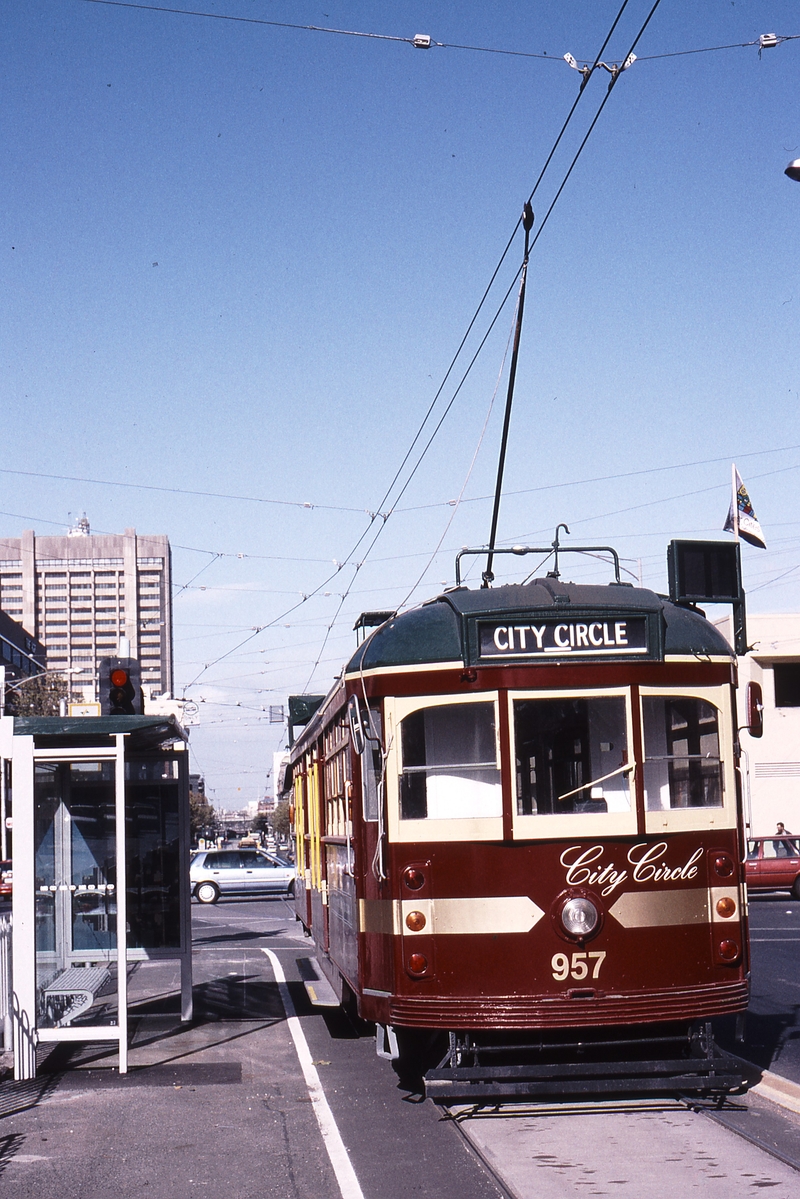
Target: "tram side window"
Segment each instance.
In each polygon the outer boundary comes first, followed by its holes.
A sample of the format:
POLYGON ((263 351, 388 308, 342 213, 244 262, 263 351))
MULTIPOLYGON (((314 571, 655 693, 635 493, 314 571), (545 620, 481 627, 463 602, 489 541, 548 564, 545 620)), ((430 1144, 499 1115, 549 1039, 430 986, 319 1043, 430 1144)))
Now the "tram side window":
POLYGON ((502 815, 502 794, 497 752, 494 702, 438 705, 420 709, 410 714, 401 722, 402 772, 400 779, 400 819, 444 819, 496 817, 502 815))
POLYGON ((518 815, 537 815, 630 812, 630 793, 626 711, 623 697, 574 698, 561 699, 527 699, 514 701, 514 720, 516 763, 516 798, 518 815))
POLYGON ((367 723, 368 734, 364 751, 360 759, 362 778, 362 791, 363 817, 365 821, 378 821, 380 798, 379 790, 382 778, 381 725, 381 715, 379 710, 371 707, 368 712, 367 723))
POLYGON ((652 811, 692 808, 722 807, 723 802, 722 764, 720 759, 719 710, 704 700, 692 697, 646 696, 642 700, 645 754, 644 781, 646 809, 652 811))

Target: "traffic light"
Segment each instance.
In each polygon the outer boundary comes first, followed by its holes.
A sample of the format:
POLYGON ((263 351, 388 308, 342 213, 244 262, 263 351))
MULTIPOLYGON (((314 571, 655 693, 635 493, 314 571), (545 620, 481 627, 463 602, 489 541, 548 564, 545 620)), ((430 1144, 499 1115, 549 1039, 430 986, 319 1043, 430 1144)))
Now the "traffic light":
POLYGON ((102 715, 142 715, 141 680, 140 664, 137 660, 129 658, 107 658, 100 661, 99 696, 102 715))

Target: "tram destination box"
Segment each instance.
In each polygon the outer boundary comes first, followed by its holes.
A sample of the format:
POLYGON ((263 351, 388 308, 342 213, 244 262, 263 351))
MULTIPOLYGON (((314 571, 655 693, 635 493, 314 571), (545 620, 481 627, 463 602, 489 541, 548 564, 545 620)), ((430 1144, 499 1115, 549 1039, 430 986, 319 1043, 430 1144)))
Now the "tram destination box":
POLYGON ((646 655, 648 651, 647 620, 642 616, 627 616, 623 618, 599 619, 559 615, 558 619, 549 617, 511 623, 507 619, 478 621, 479 659, 532 658, 567 655, 573 656, 594 656, 646 655))

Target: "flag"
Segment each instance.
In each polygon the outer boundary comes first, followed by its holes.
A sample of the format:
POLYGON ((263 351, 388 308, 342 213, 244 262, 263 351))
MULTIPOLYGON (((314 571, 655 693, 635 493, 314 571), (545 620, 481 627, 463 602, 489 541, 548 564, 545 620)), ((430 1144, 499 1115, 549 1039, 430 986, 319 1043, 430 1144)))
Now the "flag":
POLYGON ((766 544, 762 530, 753 508, 749 495, 738 472, 733 466, 732 497, 728 515, 723 530, 733 532, 735 537, 740 538, 757 547, 766 549, 766 544))

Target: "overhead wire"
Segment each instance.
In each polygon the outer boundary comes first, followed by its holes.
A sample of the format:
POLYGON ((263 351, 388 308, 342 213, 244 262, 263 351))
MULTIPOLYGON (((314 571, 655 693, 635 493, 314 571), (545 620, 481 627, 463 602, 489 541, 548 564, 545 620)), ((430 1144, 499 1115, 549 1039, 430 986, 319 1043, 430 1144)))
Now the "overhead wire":
MULTIPOLYGON (((453 405, 503 309, 523 269, 521 264, 496 310, 493 318, 458 385, 445 408, 398 494, 394 501, 395 505, 410 485, 453 405)), ((567 182, 600 116, 621 73, 621 69, 613 73, 605 95, 561 183, 531 244, 533 249, 567 182)), ((468 332, 462 340, 443 381, 434 398, 412 443, 382 500, 378 507, 380 512, 410 457, 412 451, 424 428, 443 389, 444 383, 451 372, 459 356, 467 338, 468 332)), ((597 56, 593 67, 585 74, 579 91, 557 140, 561 138, 572 116, 592 74, 600 64, 601 58, 630 0, 624 0, 597 56)), ((645 20, 639 30, 624 60, 628 61, 660 4, 661 0, 655 0, 645 20)), ((350 590, 358 572, 383 531, 391 510, 383 516, 383 522, 362 558, 362 563, 357 565, 347 592, 350 590)), ((492 277, 492 281, 483 296, 469 327, 468 333, 473 326, 497 275, 499 266, 492 277)), ((528 203, 533 197, 553 156, 554 150, 552 150, 531 192, 528 203)), ((357 549, 369 530, 367 529, 356 544, 357 549)), ((508 244, 502 255, 501 262, 508 252, 508 244)), ((521 221, 520 217, 512 235, 512 239, 521 221)), ((344 596, 339 606, 339 611, 344 601, 344 596)))
POLYGON ((317 509, 341 513, 348 512, 360 515, 366 514, 370 516, 375 515, 366 509, 337 505, 317 504, 311 502, 251 496, 140 483, 131 483, 119 480, 106 480, 41 472, 36 472, 7 468, 0 468, 0 474, 78 483, 108 487, 117 487, 170 494, 182 495, 206 498, 222 499, 311 510, 317 509))
MULTIPOLYGON (((538 52, 451 42, 442 42, 426 36, 402 36, 316 25, 287 22, 266 19, 175 8, 159 5, 137 3, 132 0, 83 0, 83 2, 133 9, 285 29, 406 44, 419 49, 445 49, 533 59, 559 64, 563 61, 562 56, 538 52)), ((688 55, 723 51, 742 48, 765 47, 762 38, 752 40, 638 57, 637 61, 641 62, 688 55)), ((768 43, 771 47, 788 41, 797 40, 800 35, 775 35, 777 41, 768 43)))
MULTIPOLYGON (((130 3, 121 3, 120 0, 91 0, 91 2, 106 3, 113 4, 117 6, 133 8, 146 8, 177 13, 185 15, 205 16, 218 19, 225 19, 240 20, 249 23, 271 25, 279 26, 288 28, 307 29, 313 29, 322 32, 334 33, 352 36, 374 37, 380 40, 403 41, 414 44, 414 39, 393 37, 386 35, 360 33, 357 31, 339 30, 322 27, 308 26, 303 26, 280 22, 263 21, 258 19, 250 18, 229 18, 223 14, 200 13, 187 10, 173 9, 168 9, 162 6, 158 6, 142 5, 130 3)), ((393 511, 398 511, 394 505, 390 512, 384 515, 380 512, 390 493, 392 488, 396 482, 409 459, 410 455, 413 451, 414 446, 418 440, 442 389, 440 389, 436 396, 411 445, 386 494, 378 508, 378 514, 383 515, 383 523, 379 527, 376 535, 372 540, 361 562, 354 564, 354 574, 345 592, 340 598, 340 602, 337 608, 337 616, 341 609, 347 596, 352 588, 353 584, 364 561, 370 552, 384 528, 386 521, 393 511)), ((541 234, 562 191, 565 186, 581 152, 587 141, 599 117, 611 91, 618 78, 618 74, 612 74, 612 78, 607 92, 582 142, 576 155, 544 217, 538 228, 534 243, 541 234)), ((738 43, 733 45, 722 47, 708 47, 698 50, 675 52, 671 54, 652 55, 645 58, 640 57, 638 61, 644 61, 676 56, 680 54, 709 52, 714 49, 731 49, 740 46, 760 44, 756 42, 750 43, 738 43)), ((441 426, 441 420, 434 431, 433 437, 430 438, 421 455, 414 467, 409 478, 401 489, 400 496, 404 493, 430 447, 433 439, 441 426)), ((345 509, 324 505, 320 505, 320 507, 330 508, 332 510, 360 512, 365 511, 370 515, 370 524, 356 543, 356 548, 358 548, 368 533, 374 522, 376 514, 371 513, 365 509, 357 509, 351 508, 345 509)), ((640 30, 626 59, 627 60, 643 34, 649 22, 659 5, 660 0, 656 0, 648 16, 640 30)), ((603 53, 608 41, 629 0, 625 0, 605 43, 603 48, 598 55, 592 70, 596 68, 599 64, 600 54, 603 53)), ((317 595, 325 584, 324 582, 320 587, 311 592, 308 596, 304 595, 299 603, 295 605, 282 615, 286 615, 298 607, 313 595, 317 595)), ((490 48, 482 47, 458 46, 454 44, 448 48, 483 50, 492 52, 505 53, 500 50, 495 51, 490 48)), ((485 296, 470 324, 465 340, 472 328, 483 305, 485 296)), ((531 194, 533 195, 549 162, 552 155, 555 151, 554 147, 542 172, 531 194)), ((265 628, 270 626, 267 625, 253 631, 250 637, 246 638, 242 644, 245 644, 265 628)), ((333 621, 328 627, 325 640, 320 651, 320 659, 325 644, 336 619, 336 615, 333 621)), ((255 497, 220 496, 219 498, 228 498, 254 500, 255 497)), ((291 501, 272 501, 259 499, 254 502, 274 502, 278 503, 291 504, 291 501)), ((553 61, 552 57, 547 55, 537 56, 525 54, 526 57, 537 57, 548 58, 553 61)), ((459 355, 464 343, 462 342, 453 361, 453 365, 459 355)), ((335 573, 328 578, 331 579, 342 569, 341 565, 337 563, 337 569, 335 573)), ((508 251, 508 246, 503 255, 497 269, 498 271, 508 251)), ((791 35, 787 37, 781 37, 779 41, 792 40, 795 35, 791 35)), ((445 384, 452 369, 452 363, 442 384, 445 384)), ((487 288, 487 296, 496 276, 497 270, 492 278, 489 288, 487 288)), ((441 545, 441 539, 439 545, 429 560, 429 565, 441 545)), ((576 102, 571 111, 571 115, 584 88, 582 87, 576 102)), ((443 47, 447 47, 447 43, 430 43, 443 47)), ((453 401, 446 408, 445 416, 449 411, 453 401)), ((508 297, 506 294, 500 307, 504 305, 508 297)), ((298 506, 309 507, 313 505, 304 504, 298 506)), ((513 239, 513 235, 509 242, 509 248, 513 239)), ((463 498, 463 488, 459 501, 463 498)), ((452 520, 448 521, 448 528, 452 520)), ((642 472, 629 472, 632 474, 642 472)), ((649 506, 647 505, 641 505, 638 507, 649 506)), ((563 134, 559 134, 559 140, 563 134)), ((589 76, 586 76, 584 82, 584 83, 589 76)), ((177 491, 180 489, 169 489, 177 491)), ((485 337, 482 344, 485 344, 485 337)), ((522 54, 524 52, 514 52, 522 54)), ((278 617, 276 621, 282 618, 278 617)), ((224 658, 229 655, 223 655, 224 658)), ((190 584, 185 585, 187 588, 190 584)), ((272 624, 277 622, 269 622, 272 624)))
MULTIPOLYGON (((372 516, 368 525, 344 559, 348 562, 358 550, 375 522, 376 515, 380 514, 382 519, 375 534, 362 555, 361 561, 355 563, 353 575, 336 611, 339 612, 363 564, 383 532, 391 512, 383 513, 382 509, 386 503, 428 421, 471 331, 497 276, 499 268, 508 252, 508 244, 501 257, 501 262, 496 269, 461 342, 411 444, 377 508, 377 514, 372 516)), ((395 505, 410 485, 462 388, 476 360, 501 313, 513 289, 522 267, 520 267, 497 308, 491 322, 458 385, 438 421, 432 433, 395 499, 395 505)), ((336 572, 301 600, 272 621, 257 629, 241 642, 203 668, 186 687, 195 686, 201 677, 213 666, 224 660, 247 644, 263 630, 279 622, 313 596, 317 596, 342 568, 340 564, 336 572)), ((579 158, 619 77, 619 72, 613 75, 601 104, 568 169, 567 173, 547 211, 545 219, 533 240, 535 244, 579 158)), ((599 64, 607 46, 630 0, 624 0, 596 58, 594 65, 584 78, 578 95, 557 138, 557 144, 560 140, 575 111, 589 79, 599 64)), ((628 53, 626 61, 642 36, 661 1, 655 0, 628 53)), ((530 194, 530 199, 534 195, 553 156, 554 150, 550 154, 530 194)), ((327 631, 323 644, 327 642, 332 623, 327 631)), ((514 233, 520 224, 518 220, 514 233)))

